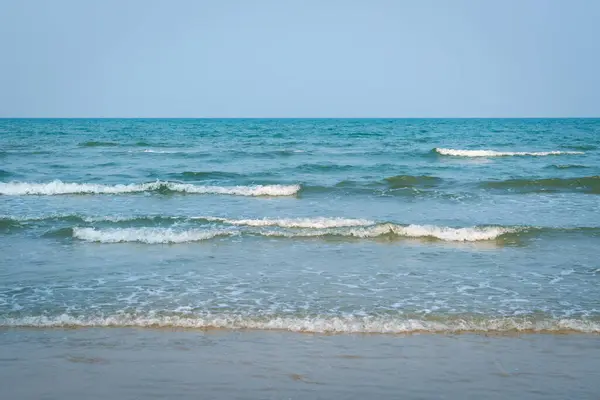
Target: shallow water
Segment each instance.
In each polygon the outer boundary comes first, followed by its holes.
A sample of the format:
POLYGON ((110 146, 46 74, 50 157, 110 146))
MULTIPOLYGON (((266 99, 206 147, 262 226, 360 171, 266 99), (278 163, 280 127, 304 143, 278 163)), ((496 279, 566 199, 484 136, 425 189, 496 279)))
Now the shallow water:
POLYGON ((597 261, 600 231, 600 120, 91 120, 0 120, 0 327, 162 326, 240 328, 313 332, 496 332, 515 331, 600 333, 600 266, 597 261))

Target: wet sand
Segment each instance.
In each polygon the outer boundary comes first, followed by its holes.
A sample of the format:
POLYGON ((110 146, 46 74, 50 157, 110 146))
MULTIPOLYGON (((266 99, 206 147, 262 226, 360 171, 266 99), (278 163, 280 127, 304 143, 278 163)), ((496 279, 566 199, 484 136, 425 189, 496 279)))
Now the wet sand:
POLYGON ((0 329, 0 385, 3 399, 140 399, 159 398, 182 399, 362 399, 366 397, 416 399, 600 399, 600 382, 598 368, 600 357, 600 336, 576 334, 565 335, 533 334, 507 336, 463 335, 327 335, 261 331, 208 331, 119 328, 93 328, 89 329, 0 329))

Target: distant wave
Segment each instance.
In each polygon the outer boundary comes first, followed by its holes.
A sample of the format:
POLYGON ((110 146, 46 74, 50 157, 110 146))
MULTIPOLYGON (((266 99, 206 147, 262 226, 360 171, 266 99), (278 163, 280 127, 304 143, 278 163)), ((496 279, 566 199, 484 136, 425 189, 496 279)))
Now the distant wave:
POLYGON ((269 159, 273 159, 279 157, 288 157, 307 152, 305 150, 295 149, 267 149, 260 151, 246 150, 242 149, 240 150, 232 150, 223 152, 224 155, 239 157, 265 158, 269 159))
POLYGON ((121 215, 107 216, 88 216, 76 214, 50 214, 41 216, 0 216, 0 227, 7 226, 21 226, 28 223, 38 223, 47 222, 54 223, 58 222, 75 223, 97 223, 101 222, 114 223, 170 223, 181 221, 188 221, 192 219, 185 217, 152 215, 128 216, 121 215))
POLYGON ((209 216, 190 216, 147 215, 131 216, 122 215, 106 216, 88 216, 76 214, 51 214, 43 216, 0 216, 0 227, 20 226, 32 222, 63 222, 79 224, 86 223, 141 223, 150 224, 159 223, 192 222, 201 224, 214 223, 233 226, 264 227, 299 228, 306 228, 319 229, 341 227, 368 226, 377 224, 373 220, 334 217, 288 218, 230 219, 226 218, 209 216))
POLYGON ((546 168, 559 169, 582 169, 589 168, 588 166, 575 164, 552 164, 554 165, 550 165, 546 168))
MULTIPOLYGON (((339 189, 352 190, 357 192, 370 193, 382 192, 391 193, 396 189, 429 189, 437 187, 444 183, 443 179, 435 176, 419 175, 396 175, 377 180, 367 181, 344 180, 339 182, 332 187, 314 186, 307 186, 303 188, 303 192, 326 192, 332 190, 339 189)), ((408 191, 403 194, 410 194, 408 191)))
POLYGON ((171 178, 185 180, 207 180, 230 179, 236 179, 246 176, 238 173, 231 172, 219 171, 185 171, 180 173, 174 173, 169 175, 171 178))
POLYGON ((584 152, 578 151, 557 151, 535 152, 503 152, 491 150, 463 150, 444 148, 435 148, 433 151, 441 155, 461 157, 492 157, 515 156, 541 156, 564 155, 576 155, 585 154, 584 152))
MULTIPOLYGON (((139 152, 146 153, 166 154, 192 154, 188 151, 180 150, 160 150, 150 149, 146 149, 139 152)), ((135 151, 131 151, 129 152, 133 152, 135 151)), ((202 154, 200 153, 199 153, 197 154, 202 154)))
MULTIPOLYGON (((111 141, 97 141, 93 140, 79 143, 79 147, 115 147, 119 146, 132 147, 145 147, 149 148, 156 147, 174 147, 163 143, 152 143, 144 141, 139 141, 134 143, 128 142, 122 143, 111 141)), ((147 152, 155 152, 151 150, 147 152)), ((158 152, 163 152, 163 151, 155 151, 158 152)), ((169 151, 164 151, 165 153, 169 151)))
POLYGON ((355 166, 348 164, 321 163, 320 163, 308 163, 293 167, 288 170, 296 172, 319 173, 323 173, 340 172, 349 171, 355 168, 355 166))
POLYGON ((242 186, 206 186, 160 181, 138 184, 126 184, 108 185, 85 183, 65 183, 59 180, 47 183, 10 182, 11 183, 0 182, 0 195, 50 195, 73 194, 116 194, 148 192, 171 193, 175 192, 195 194, 212 194, 246 196, 292 196, 298 193, 301 189, 300 185, 264 185, 242 186))
POLYGON ((8 177, 12 175, 13 174, 8 171, 0 169, 0 178, 3 178, 8 177))
MULTIPOLYGON (((385 237, 426 238, 445 241, 466 242, 484 241, 496 239, 503 235, 519 231, 515 228, 487 227, 455 228, 421 225, 411 225, 405 226, 388 223, 369 226, 360 226, 325 228, 304 228, 297 230, 264 229, 258 230, 235 231, 219 229, 200 229, 174 230, 170 228, 116 228, 106 229, 84 228, 72 228, 73 237, 81 240, 106 243, 129 242, 137 242, 153 244, 158 243, 177 243, 201 241, 213 238, 217 236, 227 236, 241 234, 269 237, 296 238, 325 237, 372 238, 385 237)), ((258 220, 238 221, 237 225, 260 226, 258 220)), ((294 225, 284 221, 278 221, 266 226, 284 226, 294 225)), ((57 235, 61 236, 63 231, 57 235)))
POLYGON ((85 142, 79 143, 80 148, 81 147, 114 147, 119 146, 119 143, 113 142, 93 141, 87 141, 85 142))
POLYGON ((565 147, 576 150, 596 150, 598 147, 596 145, 588 144, 584 144, 580 145, 570 145, 565 147))
POLYGON ((393 176, 383 179, 389 187, 393 189, 401 188, 416 187, 434 187, 438 185, 443 181, 441 178, 430 176, 422 176, 402 175, 393 176))
POLYGON ((588 176, 590 177, 566 178, 527 179, 514 179, 498 181, 488 181, 480 184, 481 187, 491 189, 501 189, 520 192, 547 192, 570 191, 579 191, 594 194, 600 194, 600 176, 588 176))
POLYGON ((161 315, 159 313, 123 315, 82 316, 67 314, 47 316, 0 317, 0 327, 70 328, 87 327, 122 327, 163 328, 272 330, 313 333, 336 333, 340 334, 357 333, 386 334, 437 333, 508 333, 512 332, 529 333, 600 333, 600 321, 592 319, 562 318, 492 317, 473 318, 469 317, 410 318, 399 316, 312 316, 302 317, 270 315, 266 316, 236 314, 176 315, 161 315))

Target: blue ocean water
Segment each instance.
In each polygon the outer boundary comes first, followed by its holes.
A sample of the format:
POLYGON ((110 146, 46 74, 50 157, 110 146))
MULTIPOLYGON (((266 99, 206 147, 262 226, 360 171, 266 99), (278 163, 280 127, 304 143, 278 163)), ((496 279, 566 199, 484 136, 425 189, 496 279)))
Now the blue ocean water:
POLYGON ((0 326, 111 326, 281 329, 313 332, 520 331, 600 332, 600 119, 247 119, 70 119, 39 120, 5 119, 0 124, 0 326))

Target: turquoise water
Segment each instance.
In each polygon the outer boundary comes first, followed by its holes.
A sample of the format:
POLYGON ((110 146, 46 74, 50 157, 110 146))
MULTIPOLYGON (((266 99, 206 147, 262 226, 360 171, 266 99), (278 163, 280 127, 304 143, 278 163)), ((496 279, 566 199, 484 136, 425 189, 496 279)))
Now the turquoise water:
POLYGON ((600 332, 600 195, 600 119, 378 120, 155 120, 67 119, 63 120, 0 120, 0 326, 163 326, 280 329, 311 332, 520 331, 600 332))

